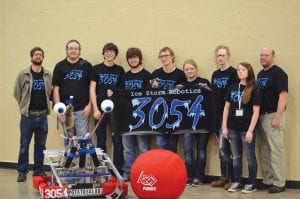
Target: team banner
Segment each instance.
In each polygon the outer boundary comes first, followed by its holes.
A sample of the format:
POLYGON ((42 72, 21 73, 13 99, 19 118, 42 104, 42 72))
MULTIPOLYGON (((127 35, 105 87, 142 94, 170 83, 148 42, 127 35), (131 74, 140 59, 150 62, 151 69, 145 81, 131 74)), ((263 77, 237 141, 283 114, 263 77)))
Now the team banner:
POLYGON ((191 130, 197 134, 197 129, 205 129, 211 131, 214 125, 214 118, 215 112, 212 93, 211 89, 200 87, 190 87, 192 88, 174 89, 136 90, 132 91, 128 90, 115 90, 112 99, 114 103, 114 110, 111 114, 112 128, 113 133, 130 134, 145 134, 184 133, 185 130, 191 130))

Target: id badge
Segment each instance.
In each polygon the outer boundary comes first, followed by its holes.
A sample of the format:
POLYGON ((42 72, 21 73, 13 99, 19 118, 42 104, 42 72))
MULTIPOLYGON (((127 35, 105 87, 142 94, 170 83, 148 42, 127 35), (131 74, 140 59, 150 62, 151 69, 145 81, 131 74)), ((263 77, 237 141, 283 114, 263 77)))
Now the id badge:
POLYGON ((236 109, 235 114, 235 116, 239 117, 243 116, 243 109, 236 109))

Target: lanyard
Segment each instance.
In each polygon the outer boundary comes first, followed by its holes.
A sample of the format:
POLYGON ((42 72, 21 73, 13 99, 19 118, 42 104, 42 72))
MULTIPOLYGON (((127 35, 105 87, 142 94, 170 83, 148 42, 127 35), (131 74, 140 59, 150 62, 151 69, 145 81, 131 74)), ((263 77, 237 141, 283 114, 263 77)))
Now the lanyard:
POLYGON ((241 105, 243 94, 244 96, 244 91, 242 92, 240 92, 240 84, 239 82, 238 93, 238 101, 239 109, 241 109, 241 105))

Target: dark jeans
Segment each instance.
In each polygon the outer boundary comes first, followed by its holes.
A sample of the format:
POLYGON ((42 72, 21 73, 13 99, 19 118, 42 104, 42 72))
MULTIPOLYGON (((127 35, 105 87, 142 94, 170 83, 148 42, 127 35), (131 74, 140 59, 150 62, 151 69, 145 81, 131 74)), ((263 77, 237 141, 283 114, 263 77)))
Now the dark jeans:
MULTIPOLYGON (((122 169, 124 160, 123 156, 123 152, 122 137, 121 135, 113 134, 112 133, 113 152, 113 162, 115 166, 122 175, 122 169)), ((97 147, 98 147, 104 150, 105 154, 107 152, 106 143, 107 138, 107 134, 106 129, 107 129, 107 125, 110 125, 110 115, 108 114, 106 114, 96 130, 97 140, 97 147)))
POLYGON ((18 172, 26 172, 27 174, 29 167, 29 149, 30 143, 33 135, 34 133, 34 163, 33 172, 34 172, 38 173, 43 171, 44 156, 43 151, 47 148, 45 147, 46 143, 47 136, 48 130, 48 126, 47 115, 43 114, 39 116, 21 116, 20 127, 21 134, 20 135, 20 148, 18 162, 18 172))
POLYGON ((242 168, 242 154, 243 150, 245 151, 245 155, 247 159, 248 165, 249 180, 248 184, 256 185, 257 167, 257 162, 255 152, 255 140, 256 134, 254 130, 253 135, 253 139, 251 143, 246 143, 245 138, 247 132, 238 132, 234 130, 230 129, 228 129, 230 137, 230 144, 233 156, 233 181, 236 182, 241 182, 242 168))
POLYGON ((204 180, 207 155, 207 146, 210 134, 205 130, 200 130, 204 132, 192 134, 193 133, 184 133, 183 136, 184 150, 186 169, 187 167, 188 177, 190 179, 192 179, 196 177, 200 179, 201 182, 205 181, 204 180), (196 150, 196 155, 194 155, 194 144, 195 142, 196 150))
POLYGON ((158 148, 169 150, 174 152, 175 154, 177 151, 177 146, 178 138, 178 134, 165 134, 163 135, 156 135, 156 144, 158 148))

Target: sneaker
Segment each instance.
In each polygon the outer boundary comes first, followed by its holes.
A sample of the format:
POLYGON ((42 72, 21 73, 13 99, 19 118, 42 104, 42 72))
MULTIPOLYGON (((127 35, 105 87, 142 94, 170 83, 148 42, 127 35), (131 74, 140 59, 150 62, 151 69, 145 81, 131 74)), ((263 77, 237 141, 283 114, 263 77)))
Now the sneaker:
POLYGON ((232 193, 235 192, 239 191, 241 187, 239 182, 234 182, 234 184, 233 182, 231 186, 227 191, 232 193))
POLYGON ((191 178, 188 178, 186 184, 186 186, 188 186, 192 185, 192 181, 191 178))
POLYGON ((246 184, 244 188, 241 192, 242 193, 246 194, 250 193, 255 192, 257 191, 256 186, 251 184, 246 184))
POLYGON ((279 187, 275 185, 272 185, 268 190, 269 193, 277 193, 284 192, 285 191, 285 187, 279 187))
POLYGON ((223 177, 221 176, 219 180, 215 181, 214 180, 211 184, 212 187, 224 187, 226 183, 226 181, 225 177, 223 177))
POLYGON ((27 175, 25 172, 20 172, 18 173, 17 182, 25 182, 27 178, 26 174, 27 175))
POLYGON ((129 175, 125 174, 123 176, 123 181, 126 182, 130 181, 130 179, 129 175))
POLYGON ((203 184, 198 178, 194 178, 192 182, 192 186, 194 187, 198 187, 203 184))
POLYGON ((33 175, 31 176, 47 176, 47 174, 43 171, 39 172, 33 172, 33 175))

